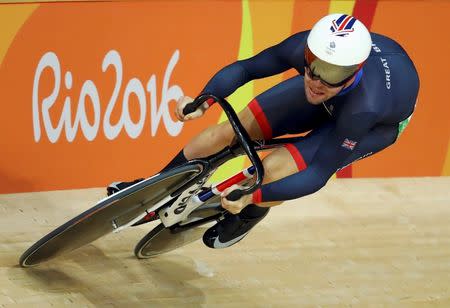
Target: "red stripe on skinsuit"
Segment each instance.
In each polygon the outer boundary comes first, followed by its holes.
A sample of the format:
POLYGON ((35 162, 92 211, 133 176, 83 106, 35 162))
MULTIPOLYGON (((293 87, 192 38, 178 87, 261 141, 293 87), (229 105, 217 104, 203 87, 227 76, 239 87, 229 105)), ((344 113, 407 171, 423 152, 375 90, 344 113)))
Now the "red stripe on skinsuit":
POLYGON ((253 114, 263 134, 265 140, 266 139, 267 140, 272 138, 272 129, 267 118, 259 104, 257 100, 253 99, 248 105, 249 108, 253 114))
POLYGON ((306 169, 307 165, 303 157, 298 149, 292 144, 286 144, 285 147, 288 150, 295 161, 297 166, 298 171, 302 171, 302 170, 306 169))
POLYGON ((254 192, 253 191, 252 203, 256 204, 261 203, 262 199, 262 193, 260 188, 258 189, 254 192))
MULTIPOLYGON (((302 171, 302 170, 306 169, 307 166, 305 161, 304 161, 303 157, 298 149, 292 144, 287 144, 283 146, 289 151, 289 152, 293 158, 296 163, 298 171, 302 171)), ((256 204, 262 202, 262 193, 260 188, 253 193, 252 202, 256 204)))

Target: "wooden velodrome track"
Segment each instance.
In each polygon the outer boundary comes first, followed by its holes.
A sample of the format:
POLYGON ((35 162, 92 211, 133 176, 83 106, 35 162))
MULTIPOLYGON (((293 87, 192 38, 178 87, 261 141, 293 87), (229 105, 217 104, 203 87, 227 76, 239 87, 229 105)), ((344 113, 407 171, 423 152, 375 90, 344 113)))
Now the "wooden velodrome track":
POLYGON ((33 268, 21 268, 16 264, 22 252, 43 235, 92 205, 103 196, 104 189, 95 189, 4 195, 0 195, 0 307, 19 306, 47 307, 52 306, 168 307, 172 306, 195 307, 237 306, 244 307, 364 306, 437 307, 450 307, 450 177, 405 179, 363 179, 333 180, 317 194, 293 201, 271 210, 269 216, 240 243, 226 250, 211 250, 198 242, 154 259, 138 260, 133 256, 134 245, 152 226, 146 225, 109 235, 67 255, 33 268))

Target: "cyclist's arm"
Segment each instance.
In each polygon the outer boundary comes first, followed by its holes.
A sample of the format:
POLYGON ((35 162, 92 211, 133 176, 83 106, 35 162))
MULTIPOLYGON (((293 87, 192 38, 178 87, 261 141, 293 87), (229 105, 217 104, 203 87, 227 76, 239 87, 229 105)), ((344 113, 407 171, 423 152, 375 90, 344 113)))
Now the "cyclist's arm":
POLYGON ((322 188, 336 171, 341 168, 346 160, 357 148, 360 141, 369 131, 373 125, 375 117, 373 113, 363 113, 351 117, 341 121, 334 130, 331 131, 322 143, 310 164, 306 169, 297 173, 268 184, 262 186, 260 190, 254 193, 254 202, 259 203, 259 202, 280 201, 295 199, 315 192, 322 188), (351 150, 343 146, 345 138, 356 143, 355 149, 351 150))
POLYGON ((207 84, 201 93, 211 93, 220 97, 227 97, 234 92, 237 88, 252 80, 262 78, 269 76, 275 75, 296 66, 295 64, 303 61, 304 46, 308 31, 295 34, 278 44, 262 51, 258 54, 248 59, 237 61, 225 67, 215 74, 211 80, 207 84))

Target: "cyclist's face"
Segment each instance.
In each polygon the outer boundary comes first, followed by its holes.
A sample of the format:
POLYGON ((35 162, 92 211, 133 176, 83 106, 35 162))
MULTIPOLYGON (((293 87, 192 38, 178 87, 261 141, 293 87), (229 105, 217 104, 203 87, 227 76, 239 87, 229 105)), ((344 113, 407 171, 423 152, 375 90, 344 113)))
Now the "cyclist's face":
POLYGON ((305 74, 304 79, 305 92, 308 102, 314 105, 317 105, 333 97, 339 93, 345 86, 353 81, 353 78, 343 85, 338 87, 330 87, 325 85, 319 80, 314 80, 309 77, 308 74, 305 74))

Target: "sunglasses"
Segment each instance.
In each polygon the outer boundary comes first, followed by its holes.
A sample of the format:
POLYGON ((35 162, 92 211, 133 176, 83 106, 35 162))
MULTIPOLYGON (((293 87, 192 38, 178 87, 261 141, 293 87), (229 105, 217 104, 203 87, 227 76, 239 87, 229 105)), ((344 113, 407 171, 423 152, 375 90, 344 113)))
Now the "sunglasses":
POLYGON ((324 85, 329 88, 335 88, 340 87, 344 85, 350 80, 353 78, 356 73, 356 72, 343 80, 337 83, 330 83, 323 79, 319 76, 314 74, 314 73, 308 64, 308 63, 305 58, 305 72, 311 80, 318 80, 324 85))

